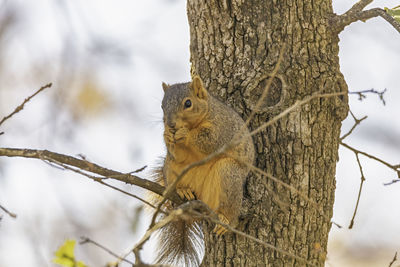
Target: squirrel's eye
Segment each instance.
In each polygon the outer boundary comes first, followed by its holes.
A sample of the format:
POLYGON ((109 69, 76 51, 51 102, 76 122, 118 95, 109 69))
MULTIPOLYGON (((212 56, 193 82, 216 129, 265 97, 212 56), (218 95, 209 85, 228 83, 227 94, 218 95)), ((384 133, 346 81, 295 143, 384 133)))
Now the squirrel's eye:
POLYGON ((190 101, 189 99, 185 101, 184 106, 186 108, 188 108, 192 106, 192 104, 191 99, 190 101))

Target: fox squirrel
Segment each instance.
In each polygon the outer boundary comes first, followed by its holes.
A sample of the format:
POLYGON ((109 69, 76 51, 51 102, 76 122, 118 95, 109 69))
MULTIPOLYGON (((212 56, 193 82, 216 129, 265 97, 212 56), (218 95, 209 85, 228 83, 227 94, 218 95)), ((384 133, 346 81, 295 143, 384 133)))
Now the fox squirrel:
MULTIPOLYGON (((210 209, 217 213, 220 221, 233 226, 237 224, 243 193, 243 184, 249 172, 248 164, 252 164, 254 159, 254 145, 244 121, 234 110, 216 99, 207 92, 200 77, 194 76, 192 82, 169 85, 163 83, 164 97, 162 101, 164 128, 164 139, 167 151, 163 166, 158 170, 156 180, 163 185, 171 184, 186 166, 198 161, 211 154, 230 142, 235 137, 243 137, 238 144, 228 149, 221 154, 202 165, 190 169, 176 185, 176 190, 180 197, 187 200, 199 199, 208 205, 210 209)), ((159 249, 158 262, 165 263, 176 263, 183 262, 187 265, 198 265, 200 262, 198 250, 202 233, 198 222, 180 219, 173 221, 160 230, 159 237, 159 249)), ((213 231, 218 235, 222 235, 227 230, 218 224, 213 231)))

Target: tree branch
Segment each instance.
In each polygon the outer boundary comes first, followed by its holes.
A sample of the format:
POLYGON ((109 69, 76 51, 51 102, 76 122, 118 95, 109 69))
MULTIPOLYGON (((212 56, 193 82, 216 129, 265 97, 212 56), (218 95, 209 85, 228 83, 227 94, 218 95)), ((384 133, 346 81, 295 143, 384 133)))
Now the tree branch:
MULTIPOLYGON (((86 160, 82 160, 74 157, 53 152, 46 150, 23 149, 11 148, 0 148, 0 156, 32 158, 44 160, 48 160, 55 163, 61 163, 70 166, 76 167, 82 170, 100 175, 106 178, 110 178, 114 179, 130 184, 138 186, 151 191, 162 196, 165 188, 157 183, 150 181, 128 173, 123 173, 102 167, 94 163, 90 162, 86 160)), ((182 204, 183 202, 177 193, 171 193, 167 198, 177 204, 182 204)))
MULTIPOLYGON (((8 115, 4 117, 3 118, 0 122, 0 126, 7 120, 11 118, 14 115, 19 112, 23 109, 25 104, 28 102, 34 97, 42 91, 47 88, 50 88, 52 85, 52 83, 50 83, 48 84, 43 86, 39 89, 33 94, 24 100, 22 104, 15 108, 13 112, 12 112, 8 115)), ((2 133, 0 133, 0 134, 4 134, 2 133)))
MULTIPOLYGON (((398 179, 392 180, 392 181, 388 183, 384 183, 385 186, 390 185, 396 183, 400 181, 400 164, 394 165, 391 164, 379 158, 362 151, 361 151, 346 144, 341 141, 340 140, 340 144, 348 149, 352 151, 357 155, 357 160, 358 158, 358 154, 361 154, 374 160, 379 162, 384 165, 395 171, 398 179)), ((362 184, 361 182, 360 189, 360 190, 361 191, 362 184)), ((360 169, 361 171, 361 167, 359 163, 360 169)), ((349 227, 352 226, 351 223, 349 227)), ((360 192, 358 193, 360 194, 362 192, 360 192)))
POLYGON ((350 150, 356 153, 361 154, 374 160, 379 162, 395 171, 397 173, 399 180, 400 178, 400 164, 394 165, 391 164, 379 158, 362 151, 350 146, 347 144, 340 141, 340 144, 350 150))
MULTIPOLYGON (((105 186, 113 189, 127 195, 137 199, 147 205, 155 209, 156 207, 147 201, 142 198, 138 196, 125 191, 121 189, 104 182, 103 180, 108 179, 107 177, 96 177, 80 170, 66 165, 56 161, 52 159, 48 159, 46 160, 51 160, 52 165, 50 166, 59 168, 60 165, 62 170, 70 170, 77 173, 87 177, 105 186), (58 165, 53 165, 54 163, 58 165)), ((145 167, 143 167, 131 173, 135 173, 143 169, 145 167)))
POLYGON ((388 186, 398 182, 400 182, 400 179, 396 179, 398 180, 393 180, 390 182, 382 184, 385 186, 388 186))
POLYGON ((132 265, 134 264, 134 263, 124 258, 119 257, 116 253, 112 252, 111 250, 100 244, 94 241, 87 237, 81 237, 81 241, 78 243, 81 245, 85 244, 90 243, 102 249, 107 252, 111 255, 115 257, 121 261, 123 261, 132 265))
POLYGON ((371 0, 362 0, 357 3, 345 13, 341 15, 337 15, 332 18, 331 21, 333 32, 337 34, 341 32, 347 26, 359 20, 364 21, 368 20, 368 19, 380 16, 384 19, 390 24, 400 33, 400 23, 398 22, 390 15, 383 9, 379 8, 375 8, 368 10, 363 11, 363 8, 367 5, 373 1, 371 0))
POLYGON ((357 94, 359 98, 358 100, 362 101, 362 100, 366 98, 366 95, 364 94, 369 93, 376 94, 378 95, 380 100, 381 100, 384 106, 386 103, 384 98, 384 94, 385 94, 387 90, 386 88, 382 91, 378 91, 372 88, 373 89, 359 91, 347 92, 350 94, 357 94))
POLYGON ((389 265, 389 267, 390 267, 395 263, 393 262, 397 261, 397 252, 396 252, 393 259, 392 260, 389 265))
POLYGON ((361 180, 359 190, 357 199, 356 204, 352 218, 350 224, 348 228, 351 230, 354 224, 355 217, 358 209, 360 198, 363 186, 363 184, 365 181, 366 180, 363 172, 362 166, 360 162, 359 157, 357 152, 354 152, 356 157, 357 162, 359 167, 361 176, 361 180))
POLYGON ((344 140, 345 138, 349 136, 360 123, 368 117, 366 116, 362 117, 361 119, 357 119, 354 114, 353 114, 351 110, 350 109, 350 113, 353 118, 355 122, 351 129, 345 134, 341 137, 340 136, 340 141, 344 140))
POLYGON ((1 205, 0 204, 0 209, 2 210, 11 217, 13 218, 17 218, 17 215, 15 213, 11 212, 7 209, 1 205))

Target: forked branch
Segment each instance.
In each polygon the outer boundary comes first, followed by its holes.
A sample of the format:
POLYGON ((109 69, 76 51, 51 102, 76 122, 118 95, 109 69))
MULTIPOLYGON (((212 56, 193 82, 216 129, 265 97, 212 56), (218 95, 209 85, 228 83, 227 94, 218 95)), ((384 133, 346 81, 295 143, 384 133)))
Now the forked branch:
POLYGON ((396 29, 400 34, 400 23, 397 21, 382 8, 374 8, 367 10, 362 10, 374 0, 361 0, 351 7, 348 11, 341 15, 335 15, 331 20, 331 25, 334 33, 339 34, 347 26, 357 21, 365 21, 372 18, 376 17, 380 17, 384 19, 396 29))

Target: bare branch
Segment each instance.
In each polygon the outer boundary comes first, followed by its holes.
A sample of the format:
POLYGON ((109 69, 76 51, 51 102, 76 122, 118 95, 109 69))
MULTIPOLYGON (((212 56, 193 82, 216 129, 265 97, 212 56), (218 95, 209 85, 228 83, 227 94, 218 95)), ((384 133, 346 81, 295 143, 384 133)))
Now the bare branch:
MULTIPOLYGON (((360 164, 359 154, 363 155, 381 163, 382 164, 390 168, 396 172, 399 179, 400 179, 400 164, 396 165, 393 165, 379 158, 362 151, 361 151, 346 144, 341 141, 340 140, 340 144, 350 150, 355 154, 358 165, 360 170, 361 176, 361 180, 357 199, 355 208, 350 224, 348 228, 351 230, 354 224, 354 221, 358 208, 364 181, 366 180, 363 171, 361 163, 360 164)), ((356 119, 352 113, 353 118, 355 119, 356 123, 350 132, 350 134, 353 129, 358 124, 356 119)), ((400 180, 394 180, 391 182, 383 185, 389 185, 394 183, 400 180)), ((341 138, 341 140, 345 137, 349 135, 347 133, 345 136, 341 138)), ((361 119, 362 120, 357 120, 359 121, 363 120, 361 119)))
POLYGON ((144 171, 147 167, 147 165, 144 166, 136 170, 129 173, 130 174, 138 173, 144 171))
MULTIPOLYGON (((272 73, 265 75, 259 79, 259 81, 269 76, 269 78, 265 86, 262 94, 258 100, 255 107, 247 119, 244 127, 248 127, 249 123, 253 119, 255 115, 259 110, 264 100, 267 96, 270 88, 274 79, 278 72, 280 68, 281 62, 282 62, 284 53, 286 49, 286 43, 283 43, 283 44, 281 48, 278 60, 272 72, 272 73)), ((240 130, 243 131, 243 129, 240 130)))
MULTIPOLYGON (((330 221, 330 218, 324 214, 324 212, 323 208, 301 191, 277 178, 270 174, 252 165, 246 164, 252 171, 266 177, 276 183, 281 185, 292 192, 298 195, 305 200, 314 208, 321 214, 321 216, 330 221)), ((268 186, 266 183, 264 185, 268 186)))
POLYGON ((333 221, 331 221, 333 225, 334 225, 340 229, 344 227, 343 226, 333 221))
POLYGON ((394 256, 394 257, 390 263, 388 267, 391 267, 396 260, 397 262, 397 251, 394 256))
POLYGON ((362 0, 356 4, 349 10, 345 13, 341 15, 337 15, 333 17, 331 21, 333 32, 337 33, 337 34, 341 32, 344 28, 352 23, 360 20, 365 21, 371 18, 377 17, 379 16, 386 20, 390 24, 400 33, 400 23, 398 22, 390 15, 383 9, 379 8, 375 8, 368 10, 362 11, 363 8, 372 1, 370 0, 362 0))
POLYGON ((361 176, 361 180, 359 190, 357 199, 356 204, 352 218, 350 224, 348 228, 351 230, 354 224, 355 217, 358 209, 360 198, 363 186, 363 184, 365 181, 366 180, 363 172, 362 166, 360 162, 359 157, 357 152, 354 152, 356 157, 357 162, 359 167, 361 176))
POLYGON ((115 253, 111 251, 111 250, 100 244, 87 237, 81 237, 81 241, 78 243, 81 245, 85 244, 90 243, 102 249, 107 252, 111 255, 115 257, 120 260, 133 265, 134 263, 126 259, 120 257, 115 253))
POLYGON ((347 92, 350 94, 357 94, 359 98, 358 100, 362 101, 362 100, 366 98, 366 95, 364 94, 369 93, 376 94, 378 95, 380 100, 381 100, 384 106, 386 103, 384 99, 384 94, 385 94, 387 90, 386 88, 382 91, 378 91, 372 88, 373 89, 359 91, 347 92))
POLYGON ((397 173, 399 180, 400 178, 400 164, 396 165, 393 165, 379 158, 362 151, 350 146, 347 144, 340 141, 340 144, 350 150, 358 154, 361 154, 374 160, 379 162, 395 171, 397 173))
POLYGON ((344 139, 350 135, 353 131, 361 122, 367 118, 367 116, 362 117, 364 118, 358 119, 356 118, 354 114, 353 114, 351 110, 350 109, 350 113, 353 118, 355 122, 351 129, 345 134, 340 138, 340 141, 344 140, 344 139))
POLYGON ((16 217, 17 219, 17 215, 15 213, 11 212, 7 209, 1 205, 0 204, 0 209, 2 210, 11 217, 15 219, 16 217))
POLYGON ((270 120, 260 126, 256 129, 251 132, 250 135, 252 136, 262 131, 291 112, 295 110, 305 104, 316 98, 325 98, 337 96, 346 94, 346 92, 339 92, 322 94, 321 91, 324 91, 322 90, 319 91, 311 95, 306 97, 302 100, 297 101, 291 106, 270 120))
POLYGON ((136 195, 130 193, 111 185, 104 182, 103 180, 108 179, 110 178, 106 177, 98 177, 90 175, 78 169, 70 167, 66 165, 56 161, 52 159, 42 159, 46 162, 49 161, 52 163, 51 166, 58 168, 61 166, 63 169, 61 170, 63 170, 67 169, 87 177, 101 184, 113 189, 122 193, 130 196, 137 199, 147 205, 153 208, 157 208, 156 207, 147 201, 136 195), (57 165, 52 165, 54 164, 59 164, 57 165))
POLYGON ((398 182, 400 182, 400 179, 396 179, 398 180, 392 180, 392 181, 387 183, 383 183, 384 186, 388 186, 394 184, 398 182))
POLYGON ((39 89, 33 94, 24 100, 22 104, 15 108, 15 110, 8 115, 3 118, 0 122, 0 126, 8 119, 9 119, 14 115, 19 112, 23 109, 25 104, 28 102, 34 97, 42 91, 47 88, 50 88, 52 85, 52 83, 50 83, 44 86, 43 86, 39 89))
MULTIPOLYGON (((82 160, 74 157, 53 152, 46 150, 23 149, 11 148, 0 148, 0 156, 15 157, 19 157, 41 159, 52 160, 52 162, 61 163, 66 165, 75 167, 88 172, 97 174, 102 176, 106 178, 110 178, 114 179, 130 184, 138 186, 151 191, 157 194, 162 195, 165 188, 157 183, 138 177, 134 175, 123 173, 102 167, 94 163, 90 162, 86 160, 82 160)), ((166 197, 177 204, 181 204, 184 202, 180 199, 179 195, 174 192, 166 197)))

